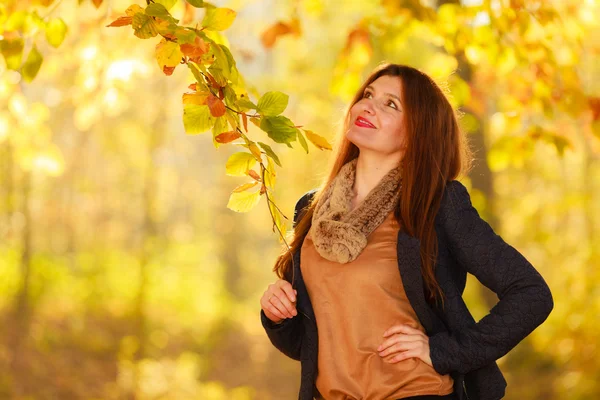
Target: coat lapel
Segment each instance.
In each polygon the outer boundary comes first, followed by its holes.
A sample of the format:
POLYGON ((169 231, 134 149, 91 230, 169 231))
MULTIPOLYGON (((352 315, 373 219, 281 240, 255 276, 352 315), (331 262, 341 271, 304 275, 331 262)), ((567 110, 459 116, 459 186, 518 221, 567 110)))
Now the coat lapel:
POLYGON ((300 266, 301 259, 300 254, 300 248, 294 255, 293 257, 294 265, 294 282, 292 285, 297 291, 297 302, 296 307, 298 312, 302 313, 314 321, 316 321, 313 308, 311 303, 307 289, 304 282, 300 266))
POLYGON ((443 330, 443 322, 435 314, 425 299, 423 280, 421 269, 420 246, 420 242, 417 238, 410 236, 405 232, 399 230, 397 244, 397 250, 398 266, 405 292, 416 314, 427 333, 430 334, 443 330))

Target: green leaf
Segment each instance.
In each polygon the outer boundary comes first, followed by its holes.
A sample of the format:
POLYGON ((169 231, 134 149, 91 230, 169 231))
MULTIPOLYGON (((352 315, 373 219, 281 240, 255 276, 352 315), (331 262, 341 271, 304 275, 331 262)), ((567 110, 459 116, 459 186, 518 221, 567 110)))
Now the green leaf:
POLYGON ((45 34, 47 42, 51 45, 56 48, 60 46, 64 39, 68 30, 66 23, 60 18, 54 18, 46 24, 45 34))
POLYGON ((154 0, 154 3, 163 5, 167 10, 170 10, 177 1, 178 0, 154 0))
POLYGON ((35 78, 40 68, 43 61, 42 54, 38 51, 37 46, 34 45, 27 58, 22 68, 22 74, 25 81, 30 82, 35 78))
POLYGON ((187 134, 199 134, 211 130, 215 122, 215 118, 211 115, 209 107, 205 105, 187 104, 184 107, 183 121, 185 130, 187 134))
POLYGON ((298 130, 297 135, 299 141, 302 146, 307 154, 309 153, 308 146, 306 140, 300 130, 298 130))
POLYGON ((133 16, 132 23, 132 27, 134 30, 134 35, 142 39, 147 39, 158 35, 158 31, 157 26, 154 20, 149 15, 138 12, 133 16))
POLYGON ((238 152, 231 155, 226 163, 226 174, 230 176, 243 176, 247 175, 247 171, 251 169, 256 163, 256 159, 253 154, 244 152, 238 152))
POLYGON ((273 159, 277 165, 281 167, 282 166, 278 157, 276 154, 269 145, 266 144, 261 142, 257 142, 261 148, 265 151, 267 155, 273 159))
POLYGON ((186 0, 189 4, 193 6, 193 7, 200 8, 204 7, 204 5, 203 0, 186 0))
POLYGON ((237 100, 236 103, 239 107, 247 109, 256 109, 257 107, 255 104, 246 98, 241 98, 237 100))
POLYGON ((260 199, 260 191, 252 192, 252 193, 244 191, 240 192, 233 192, 230 196, 227 206, 230 209, 237 212, 247 212, 251 210, 259 203, 260 199))
POLYGON ((187 44, 185 43, 193 44, 195 41, 196 37, 196 33, 192 30, 179 27, 175 30, 175 35, 177 39, 178 44, 187 44))
POLYGON ((211 30, 222 31, 228 28, 233 22, 236 16, 236 12, 234 10, 227 8, 214 8, 212 9, 207 9, 205 16, 202 22, 202 27, 211 30))
POLYGON ((145 14, 147 15, 156 17, 166 21, 174 22, 175 23, 179 22, 179 20, 172 17, 168 10, 163 4, 155 3, 151 3, 146 7, 145 14))
POLYGON ((288 144, 296 140, 298 129, 294 127, 293 122, 286 117, 282 116, 276 116, 272 117, 266 116, 261 118, 260 127, 263 131, 267 132, 268 136, 277 143, 285 143, 290 147, 292 147, 288 144))
POLYGON ((22 38, 16 38, 14 39, 10 39, 0 40, 0 51, 4 57, 6 62, 7 68, 14 70, 18 70, 21 65, 24 45, 24 42, 22 38))
POLYGON ((273 91, 265 93, 259 100, 256 111, 266 116, 275 116, 280 114, 286 109, 289 100, 289 96, 281 92, 277 91, 273 91))

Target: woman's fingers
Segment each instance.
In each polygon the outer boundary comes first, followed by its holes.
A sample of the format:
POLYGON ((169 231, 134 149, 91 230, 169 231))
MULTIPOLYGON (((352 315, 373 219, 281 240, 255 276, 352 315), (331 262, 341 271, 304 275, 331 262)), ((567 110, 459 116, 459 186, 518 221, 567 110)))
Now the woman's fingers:
MULTIPOLYGON (((296 292, 292 287, 290 283, 284 280, 278 280, 278 281, 270 285, 263 295, 261 302, 262 309, 268 312, 279 320, 287 318, 293 318, 297 313, 295 308, 296 292)), ((275 322, 279 322, 271 318, 275 322)))
MULTIPOLYGON (((266 292, 265 292, 261 301, 261 305, 263 309, 276 317, 281 320, 287 318, 285 314, 277 308, 275 304, 270 299, 274 296, 268 291, 266 292)), ((276 322, 280 322, 278 321, 273 321, 276 322)))
POLYGON ((409 335, 402 335, 402 336, 384 346, 381 346, 382 350, 379 350, 379 356, 385 356, 389 354, 416 348, 421 346, 423 341, 417 337, 410 338, 404 337, 409 335))
POLYGON ((395 363, 412 357, 420 359, 429 365, 432 365, 429 353, 429 337, 420 330, 405 324, 399 324, 393 326, 384 332, 383 336, 386 338, 378 348, 379 355, 382 357, 389 355, 394 355, 386 362, 395 363))
POLYGON ((424 339, 419 335, 403 334, 401 335, 394 335, 387 338, 384 342, 380 343, 382 344, 376 349, 381 352, 393 346, 399 342, 416 342, 424 339))
POLYGON ((296 301, 296 290, 293 289, 292 285, 288 282, 284 280, 281 280, 277 283, 281 282, 279 285, 280 287, 286 295, 290 302, 292 302, 292 303, 296 301))
POLYGON ((296 313, 295 309, 289 300, 284 292, 280 290, 280 291, 274 293, 270 300, 272 304, 276 306, 278 310, 288 318, 292 318, 296 313))
MULTIPOLYGON (((286 311, 290 318, 291 318, 297 314, 295 309, 295 305, 291 303, 294 302, 296 298, 295 293, 290 283, 284 280, 279 280, 274 284, 274 288, 273 293, 281 303, 284 306, 285 310, 279 309, 282 311, 286 311)), ((274 298, 271 299, 275 300, 274 298)))

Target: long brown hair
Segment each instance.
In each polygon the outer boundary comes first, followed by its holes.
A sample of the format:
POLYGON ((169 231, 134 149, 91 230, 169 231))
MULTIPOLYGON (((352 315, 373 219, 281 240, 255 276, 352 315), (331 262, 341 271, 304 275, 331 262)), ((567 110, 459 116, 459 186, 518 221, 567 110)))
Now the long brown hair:
POLYGON ((457 113, 452 107, 441 88, 426 74, 410 66, 388 63, 384 63, 376 67, 357 92, 347 109, 342 129, 337 137, 334 149, 335 155, 330 159, 329 173, 314 195, 310 205, 296 224, 290 250, 285 249, 277 259, 274 269, 280 279, 292 280, 292 255, 299 250, 310 227, 314 208, 322 194, 322 190, 336 177, 342 166, 359 155, 359 148, 346 138, 346 133, 350 125, 350 108, 363 97, 364 88, 380 77, 386 75, 399 77, 402 81, 403 93, 401 93, 406 137, 406 149, 403 157, 402 186, 399 203, 393 213, 402 230, 420 241, 421 265, 427 299, 431 302, 439 300, 444 304, 443 293, 435 277, 434 269, 437 258, 438 246, 434 223, 447 182, 456 179, 461 173, 465 174, 471 167, 472 157, 466 138, 459 128, 457 113))

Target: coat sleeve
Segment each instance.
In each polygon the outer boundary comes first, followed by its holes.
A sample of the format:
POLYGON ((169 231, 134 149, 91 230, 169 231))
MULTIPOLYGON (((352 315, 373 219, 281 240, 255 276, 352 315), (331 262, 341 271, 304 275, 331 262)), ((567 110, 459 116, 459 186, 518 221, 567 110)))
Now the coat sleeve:
POLYGON ((429 337, 430 355, 434 369, 442 375, 453 371, 464 373, 480 368, 496 360, 506 354, 546 319, 553 308, 553 300, 551 292, 547 284, 538 272, 525 257, 493 231, 489 224, 482 219, 472 204, 466 188, 459 181, 450 181, 440 208, 441 218, 450 252, 458 263, 498 296, 499 301, 481 321, 456 332, 440 332, 429 337))
MULTIPOLYGON (((304 335, 304 328, 301 319, 301 314, 299 313, 292 318, 286 318, 281 323, 277 324, 270 320, 261 308, 260 313, 261 322, 266 332, 269 339, 273 345, 285 355, 295 360, 300 360, 302 339, 304 335)), ((293 226, 295 227, 301 216, 304 209, 309 203, 311 197, 314 192, 314 189, 301 197, 296 204, 295 209, 293 226)), ((290 281, 289 276, 286 276, 286 280, 290 281)))

